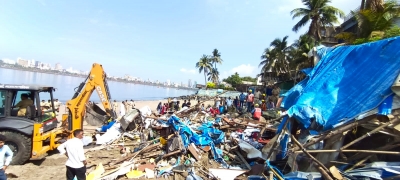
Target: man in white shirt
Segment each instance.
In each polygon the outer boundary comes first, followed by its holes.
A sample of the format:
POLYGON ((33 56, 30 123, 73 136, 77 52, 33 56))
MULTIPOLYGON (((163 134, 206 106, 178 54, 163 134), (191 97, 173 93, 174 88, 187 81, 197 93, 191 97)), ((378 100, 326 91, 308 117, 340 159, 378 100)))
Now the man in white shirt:
POLYGON ((65 154, 68 158, 67 162, 66 163, 66 174, 67 180, 73 180, 76 175, 77 180, 86 180, 86 163, 87 165, 86 159, 84 153, 82 138, 83 138, 83 131, 82 129, 78 129, 73 132, 74 138, 68 140, 57 148, 61 154, 65 154))
POLYGON ((6 177, 5 171, 11 162, 12 161, 13 153, 9 147, 10 146, 5 145, 6 138, 4 135, 0 134, 0 170, 0 180, 7 180, 7 175, 6 177))

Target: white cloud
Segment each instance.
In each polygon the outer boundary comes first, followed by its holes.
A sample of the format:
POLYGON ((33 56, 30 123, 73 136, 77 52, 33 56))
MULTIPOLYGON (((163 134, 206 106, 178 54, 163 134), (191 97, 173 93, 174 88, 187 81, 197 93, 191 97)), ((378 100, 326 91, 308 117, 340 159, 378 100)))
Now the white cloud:
POLYGON ((195 74, 196 72, 197 71, 193 69, 189 69, 181 68, 180 71, 184 73, 186 73, 195 74))
POLYGON ((256 70, 257 68, 256 67, 249 64, 245 65, 247 64, 244 64, 240 65, 231 69, 230 72, 231 74, 232 72, 232 74, 236 72, 241 76, 251 76, 256 74, 257 73, 256 70))

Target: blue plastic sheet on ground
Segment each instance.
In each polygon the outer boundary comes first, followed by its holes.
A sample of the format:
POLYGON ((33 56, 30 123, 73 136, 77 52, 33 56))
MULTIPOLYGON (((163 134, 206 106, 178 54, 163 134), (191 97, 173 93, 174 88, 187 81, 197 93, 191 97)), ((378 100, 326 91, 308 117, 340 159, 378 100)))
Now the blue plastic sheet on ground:
POLYGON ((212 123, 210 122, 202 124, 198 129, 202 131, 202 134, 198 134, 191 129, 188 125, 188 124, 182 122, 179 118, 175 116, 171 116, 167 123, 168 124, 170 125, 175 132, 178 132, 182 139, 184 146, 187 148, 190 143, 194 143, 195 145, 204 146, 210 146, 214 156, 214 158, 217 162, 221 163, 223 167, 227 168, 228 166, 224 160, 223 160, 221 151, 216 148, 215 145, 220 143, 224 140, 225 134, 220 130, 216 129, 212 127, 212 123))
POLYGON ((335 124, 347 122, 353 119, 358 115, 378 107, 385 99, 393 93, 390 88, 396 78, 400 72, 400 41, 400 37, 396 37, 375 42, 352 46, 342 46, 327 49, 319 48, 317 53, 322 56, 321 59, 311 72, 307 78, 295 86, 283 96, 285 97, 281 107, 288 110, 288 115, 295 118, 300 124, 300 128, 309 129, 314 119, 316 126, 311 129, 326 130, 331 129, 335 124))

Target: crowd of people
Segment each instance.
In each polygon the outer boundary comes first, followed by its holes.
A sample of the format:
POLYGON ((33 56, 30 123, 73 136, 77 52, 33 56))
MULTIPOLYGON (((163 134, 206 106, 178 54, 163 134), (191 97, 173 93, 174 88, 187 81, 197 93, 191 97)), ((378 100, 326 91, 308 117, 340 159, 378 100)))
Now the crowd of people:
POLYGON ((113 101, 113 105, 112 105, 114 112, 118 113, 117 114, 117 117, 122 117, 127 112, 129 111, 127 110, 134 109, 135 107, 134 99, 133 101, 132 98, 129 102, 128 100, 123 101, 120 103, 115 100, 113 101))
MULTIPOLYGON (((214 100, 214 104, 206 106, 198 100, 196 105, 195 105, 198 110, 210 113, 214 116, 219 114, 223 114, 229 111, 235 110, 242 113, 247 112, 252 114, 254 119, 260 119, 262 112, 268 110, 276 108, 276 105, 279 98, 280 90, 279 86, 274 86, 268 85, 264 93, 262 93, 258 90, 257 92, 253 93, 251 89, 246 94, 243 92, 238 96, 233 99, 231 97, 225 98, 217 96, 214 100)), ((162 115, 170 111, 178 111, 185 107, 190 108, 192 105, 190 100, 184 100, 180 106, 180 102, 175 99, 170 102, 170 98, 167 103, 159 102, 157 108, 157 112, 162 115)))

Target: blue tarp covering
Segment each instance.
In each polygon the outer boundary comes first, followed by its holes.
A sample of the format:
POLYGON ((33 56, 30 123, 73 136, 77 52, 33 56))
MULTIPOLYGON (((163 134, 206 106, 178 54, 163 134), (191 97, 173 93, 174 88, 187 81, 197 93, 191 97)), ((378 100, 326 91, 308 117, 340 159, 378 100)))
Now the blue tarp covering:
POLYGON ((366 44, 353 46, 342 46, 334 48, 319 48, 317 52, 321 59, 309 74, 307 78, 295 86, 283 96, 285 97, 281 107, 288 110, 288 115, 298 120, 302 128, 309 128, 314 118, 317 126, 312 129, 321 129, 326 130, 341 122, 346 122, 361 114, 378 107, 384 100, 393 94, 390 88, 396 78, 400 72, 400 41, 400 37, 396 37, 366 44))
POLYGON ((214 156, 214 158, 217 162, 222 163, 222 166, 227 167, 228 167, 226 163, 223 159, 221 155, 223 151, 215 147, 215 144, 219 144, 220 143, 224 140, 225 134, 220 130, 213 128, 212 123, 204 123, 197 129, 202 131, 202 134, 198 134, 192 130, 189 126, 189 122, 182 122, 179 118, 175 116, 171 116, 167 123, 167 124, 171 126, 174 131, 178 133, 181 137, 184 145, 187 148, 190 143, 194 143, 195 145, 204 146, 210 146, 214 156))

